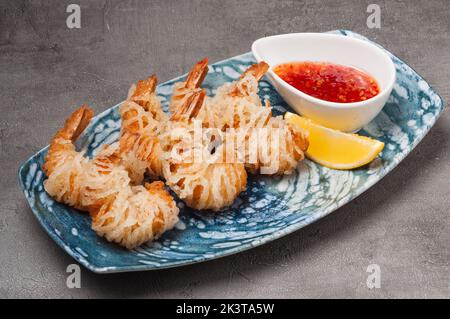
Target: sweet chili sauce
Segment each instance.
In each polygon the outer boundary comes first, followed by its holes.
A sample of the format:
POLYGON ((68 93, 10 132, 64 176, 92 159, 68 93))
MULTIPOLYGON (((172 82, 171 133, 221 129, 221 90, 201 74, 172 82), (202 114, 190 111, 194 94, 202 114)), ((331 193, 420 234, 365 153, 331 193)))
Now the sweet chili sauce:
POLYGON ((342 103, 348 103, 364 101, 373 97, 380 93, 380 89, 375 79, 366 73, 355 68, 331 63, 313 62, 297 62, 281 64, 274 68, 274 72, 282 79, 295 88, 309 95, 326 101, 342 103))

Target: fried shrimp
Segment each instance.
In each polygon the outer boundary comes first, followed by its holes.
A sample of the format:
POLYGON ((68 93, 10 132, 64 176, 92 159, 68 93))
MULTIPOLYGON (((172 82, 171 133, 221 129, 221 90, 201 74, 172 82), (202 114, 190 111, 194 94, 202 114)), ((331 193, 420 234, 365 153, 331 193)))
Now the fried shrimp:
POLYGON ((196 63, 187 76, 185 81, 176 83, 173 88, 172 97, 170 102, 169 109, 172 114, 176 113, 191 95, 197 92, 201 91, 200 86, 206 76, 208 69, 208 58, 204 58, 204 59, 196 63))
POLYGON ((146 170, 152 178, 157 178, 162 176, 162 164, 160 160, 161 154, 158 136, 164 124, 167 120, 167 116, 162 110, 160 102, 156 95, 156 88, 157 80, 155 75, 153 75, 145 80, 141 80, 130 88, 127 100, 120 106, 120 111, 122 122, 121 126, 120 147, 120 155, 122 159, 122 163, 127 169, 134 184, 140 184, 143 180, 146 170))
POLYGON ((146 183, 145 186, 133 186, 125 189, 121 192, 111 201, 101 207, 97 213, 92 215, 92 228, 99 236, 103 236, 109 241, 117 243, 129 249, 132 249, 146 242, 156 239, 167 230, 171 229, 178 220, 178 216, 179 210, 175 202, 168 192, 164 188, 164 183, 159 180, 150 184, 146 183))
POLYGON ((231 205, 239 194, 246 189, 247 177, 244 164, 235 162, 228 164, 220 154, 225 154, 226 143, 215 145, 213 153, 211 150, 212 140, 201 137, 196 137, 196 129, 201 129, 203 125, 194 121, 204 104, 205 94, 204 89, 190 95, 171 118, 169 122, 169 129, 162 136, 161 141, 164 154, 164 175, 167 184, 189 207, 197 209, 208 209, 217 211, 231 205))
POLYGON ((308 140, 307 133, 288 123, 280 116, 276 117, 270 117, 269 121, 263 127, 259 128, 251 127, 247 130, 242 132, 245 143, 245 165, 249 172, 254 174, 258 173, 272 175, 291 174, 296 167, 298 163, 304 159, 304 153, 308 146, 308 140), (256 146, 252 150, 252 144, 256 146))
POLYGON ((234 128, 241 142, 236 145, 244 149, 244 162, 246 167, 251 173, 278 174, 288 174, 292 172, 300 161, 304 159, 304 153, 308 146, 308 140, 307 133, 298 128, 293 126, 286 122, 281 117, 272 117, 272 109, 267 99, 263 105, 258 95, 258 81, 263 77, 269 66, 263 61, 248 68, 237 81, 225 84, 218 89, 216 94, 209 102, 210 108, 215 114, 215 125, 223 130, 234 128))
MULTIPOLYGON (((171 229, 178 220, 179 210, 174 200, 164 188, 164 183, 160 181, 156 181, 149 184, 146 182, 145 187, 141 186, 130 186, 130 182, 122 187, 111 200, 104 202, 100 208, 91 213, 92 219, 92 228, 99 236, 103 236, 109 241, 114 242, 129 249, 132 249, 146 242, 156 239, 167 230, 171 229)), ((101 169, 102 176, 91 181, 90 186, 91 188, 106 182, 102 177, 111 175, 113 176, 115 171, 119 171, 123 174, 128 171, 120 164, 124 161, 118 154, 118 144, 104 147, 100 153, 93 160, 94 164, 101 169)))
POLYGON ((129 178, 127 173, 119 170, 112 170, 105 174, 103 172, 102 163, 95 161, 91 161, 81 152, 77 152, 73 143, 87 126, 93 115, 93 111, 84 104, 72 114, 67 120, 63 128, 58 131, 51 141, 44 165, 43 169, 48 178, 44 183, 45 190, 54 198, 58 201, 82 210, 93 211, 107 201, 129 183, 129 178))
POLYGON ((130 249, 156 238, 166 230, 172 228, 178 219, 178 209, 174 200, 164 188, 162 182, 155 182, 144 187, 140 186, 131 186, 131 181, 119 155, 117 144, 105 147, 91 160, 84 156, 83 152, 77 152, 73 143, 88 124, 93 115, 92 110, 86 106, 82 106, 69 117, 62 129, 58 131, 52 140, 43 167, 48 179, 44 181, 44 187, 48 194, 58 201, 89 212, 92 218, 92 227, 99 235, 130 249))
POLYGON ((200 87, 208 72, 208 59, 206 58, 194 65, 184 81, 175 84, 169 107, 172 114, 170 118, 164 113, 156 93, 157 78, 153 75, 138 82, 130 88, 126 101, 120 106, 121 126, 119 142, 103 146, 91 160, 76 149, 74 143, 90 122, 94 112, 85 104, 71 114, 63 126, 52 139, 43 166, 47 178, 44 182, 45 191, 57 201, 88 212, 92 219, 91 227, 98 235, 129 249, 155 239, 174 226, 178 220, 179 208, 161 180, 144 184, 144 175, 148 174, 153 179, 164 178, 166 184, 187 206, 195 209, 218 211, 231 205, 247 185, 247 172, 267 174, 290 174, 303 158, 308 145, 308 134, 301 129, 286 122, 281 116, 272 117, 272 108, 268 100, 261 102, 258 93, 258 83, 270 67, 264 61, 251 66, 234 82, 219 87, 214 97, 208 98, 204 89, 200 87))
MULTIPOLYGON (((156 94, 157 77, 153 75, 148 78, 143 80, 140 80, 129 89, 128 95, 127 102, 132 102, 142 107, 144 111, 149 112, 150 117, 157 121, 163 121, 167 119, 166 114, 162 111, 161 104, 156 94)), ((146 118, 141 117, 137 117, 132 111, 128 116, 124 115, 124 119, 129 121, 125 124, 125 128, 130 130, 137 129, 143 129, 146 125, 146 118), (136 121, 142 121, 139 127, 135 126, 136 121)))

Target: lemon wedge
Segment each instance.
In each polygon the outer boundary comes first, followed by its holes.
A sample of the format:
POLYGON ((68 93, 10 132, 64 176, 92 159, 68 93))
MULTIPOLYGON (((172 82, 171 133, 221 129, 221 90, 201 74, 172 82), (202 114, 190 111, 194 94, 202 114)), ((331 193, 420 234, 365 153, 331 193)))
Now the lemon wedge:
POLYGON ((292 124, 297 125, 303 129, 309 131, 309 147, 306 152, 307 157, 313 161, 329 168, 341 170, 345 170, 357 168, 367 164, 374 160, 384 147, 384 143, 367 137, 355 134, 345 133, 319 125, 308 119, 292 113, 288 112, 285 115, 285 119, 292 124))

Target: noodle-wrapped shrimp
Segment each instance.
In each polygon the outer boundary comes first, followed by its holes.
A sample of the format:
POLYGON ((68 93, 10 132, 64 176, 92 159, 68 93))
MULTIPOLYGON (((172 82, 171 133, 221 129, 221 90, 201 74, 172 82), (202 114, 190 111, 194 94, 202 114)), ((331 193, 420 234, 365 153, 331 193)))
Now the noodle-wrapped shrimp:
POLYGON ((83 204, 81 194, 85 179, 85 169, 88 165, 88 159, 83 156, 83 154, 75 150, 74 142, 89 123, 93 115, 93 111, 88 107, 83 105, 67 119, 63 128, 58 131, 52 139, 42 168, 48 179, 44 181, 44 187, 48 194, 58 201, 80 209, 86 209, 83 204))
MULTIPOLYGON (((156 93, 157 79, 156 75, 151 75, 149 78, 140 80, 135 84, 130 87, 127 99, 122 106, 123 110, 127 104, 133 105, 133 103, 139 105, 144 111, 149 113, 149 117, 160 122, 166 120, 167 118, 166 114, 162 110, 160 101, 158 98, 156 93)), ((129 107, 121 112, 123 118, 126 122, 121 128, 134 132, 138 132, 143 129, 147 125, 146 121, 147 117, 137 116, 140 113, 137 108, 129 107), (132 113, 134 109, 138 113, 132 113)))
POLYGON ((164 188, 162 182, 155 182, 145 186, 131 186, 131 181, 119 155, 118 144, 104 147, 94 159, 90 160, 81 152, 77 152, 73 143, 88 124, 93 114, 92 110, 86 106, 82 106, 69 117, 64 126, 53 138, 43 166, 44 171, 48 178, 44 183, 45 190, 56 200, 82 210, 88 211, 92 218, 92 227, 99 235, 130 249, 158 237, 161 233, 173 227, 177 221, 179 211, 174 200, 164 188))
MULTIPOLYGON (((132 249, 146 242, 157 239, 164 232, 172 228, 178 220, 179 210, 173 198, 164 188, 164 183, 160 181, 155 181, 150 184, 146 183, 145 187, 141 186, 131 186, 130 184, 123 186, 115 196, 92 213, 92 229, 100 236, 104 237, 109 241, 114 242, 129 249, 132 249)), ((126 168, 122 165, 123 159, 118 150, 119 146, 116 144, 104 147, 93 160, 94 164, 101 170, 102 174, 107 176, 116 171, 120 171, 124 174, 128 173, 126 168)), ((91 182, 93 186, 106 182, 102 178, 98 178, 91 182)))
MULTIPOLYGON (((189 72, 184 82, 175 83, 172 93, 172 97, 169 108, 172 114, 177 113, 182 106, 191 96, 198 93, 203 90, 200 87, 208 72, 208 59, 204 57, 204 59, 196 63, 189 72)), ((194 119, 201 121, 203 127, 208 128, 216 128, 216 115, 210 107, 208 102, 205 102, 194 119)))
POLYGON ((221 116, 216 116, 216 125, 224 130, 233 127, 243 143, 237 143, 238 147, 243 148, 245 156, 244 161, 246 167, 251 173, 276 174, 288 174, 292 172, 300 161, 304 159, 304 153, 308 146, 308 137, 306 132, 288 123, 281 116, 272 118, 272 109, 267 99, 263 105, 258 95, 258 81, 263 77, 269 66, 264 61, 249 67, 236 82, 225 84, 218 89, 216 95, 209 101, 211 109, 221 116))
POLYGON ((262 127, 252 127, 242 130, 236 130, 237 134, 243 134, 242 140, 244 141, 245 158, 244 162, 248 171, 254 174, 259 173, 269 175, 274 175, 291 174, 296 167, 298 163, 304 159, 304 153, 308 146, 308 133, 286 122, 280 115, 276 117, 270 117, 269 121, 262 127))
POLYGON ((141 80, 130 88, 127 100, 120 106, 120 111, 122 122, 121 126, 120 147, 120 155, 122 159, 122 163, 127 169, 134 184, 139 184, 143 181, 144 173, 147 171, 152 178, 157 178, 162 176, 162 164, 160 160, 161 154, 158 136, 165 123, 167 118, 156 95, 156 88, 157 80, 156 76, 152 75, 147 80, 141 80))
POLYGON ((178 220, 179 210, 173 198, 164 188, 164 182, 156 181, 150 184, 146 183, 145 186, 131 186, 131 180, 128 178, 128 184, 120 183, 121 188, 113 188, 118 181, 113 179, 120 174, 125 177, 129 171, 122 165, 123 161, 117 144, 105 146, 92 161, 97 170, 100 174, 90 180, 89 186, 86 187, 85 196, 102 195, 100 191, 112 193, 111 189, 115 190, 114 196, 110 196, 105 200, 101 201, 102 205, 90 210, 92 219, 92 228, 98 235, 127 248, 132 249, 146 242, 154 240, 167 230, 171 229, 178 220))
POLYGON ((93 111, 85 105, 83 105, 73 113, 67 120, 63 128, 58 131, 56 135, 52 138, 43 168, 48 179, 44 181, 44 187, 48 194, 49 194, 58 201, 79 209, 89 211, 94 211, 118 193, 121 189, 129 184, 129 178, 126 171, 114 169, 110 171, 106 174, 99 162, 94 162, 85 157, 83 153, 75 150, 74 142, 89 123, 93 115, 93 111))
POLYGON ((173 89, 172 96, 169 107, 169 111, 173 114, 177 112, 190 96, 195 93, 201 91, 200 86, 207 74, 208 70, 208 58, 204 58, 204 59, 196 63, 190 71, 187 76, 185 81, 179 82, 175 84, 173 89))
POLYGON ((226 83, 218 88, 215 96, 208 100, 209 109, 215 114, 216 121, 215 125, 223 130, 230 128, 260 127, 264 126, 272 115, 271 108, 262 104, 258 94, 259 90, 258 83, 268 69, 268 64, 264 62, 260 62, 251 66, 242 74, 238 80, 230 83, 226 83))
POLYGON ((189 207, 202 210, 207 209, 217 211, 231 205, 240 193, 246 189, 247 177, 244 165, 232 159, 229 163, 221 154, 227 154, 226 143, 214 146, 214 155, 211 149, 213 142, 209 139, 202 137, 198 138, 198 134, 202 129, 202 123, 194 120, 204 104, 205 90, 190 95, 169 121, 169 128, 161 137, 162 148, 164 153, 164 176, 167 184, 189 207))
POLYGON ((102 206, 97 213, 92 215, 92 229, 99 235, 104 237, 109 241, 117 243, 129 249, 132 249, 144 243, 158 238, 161 234, 170 229, 175 225, 178 220, 178 216, 179 210, 175 202, 168 192, 164 188, 164 183, 160 181, 155 181, 150 184, 146 183, 145 186, 133 186, 125 189, 116 196, 114 200, 102 206))

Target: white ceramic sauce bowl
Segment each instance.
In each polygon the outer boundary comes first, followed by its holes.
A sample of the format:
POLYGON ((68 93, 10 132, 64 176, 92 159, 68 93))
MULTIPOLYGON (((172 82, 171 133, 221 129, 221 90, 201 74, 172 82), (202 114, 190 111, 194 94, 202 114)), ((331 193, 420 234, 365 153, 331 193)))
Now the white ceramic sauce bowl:
POLYGON ((289 105, 300 114, 311 119, 324 126, 346 132, 356 132, 371 121, 380 112, 390 96, 396 77, 396 72, 394 64, 389 56, 380 48, 369 42, 341 35, 317 33, 294 33, 267 37, 256 40, 252 46, 252 51, 258 62, 263 61, 267 62, 270 66, 267 76, 278 92, 289 105), (340 103, 325 101, 306 94, 291 86, 274 73, 272 68, 282 63, 297 62, 304 61, 325 62, 354 67, 367 73, 377 81, 380 88, 379 94, 365 101, 350 103, 340 103))

